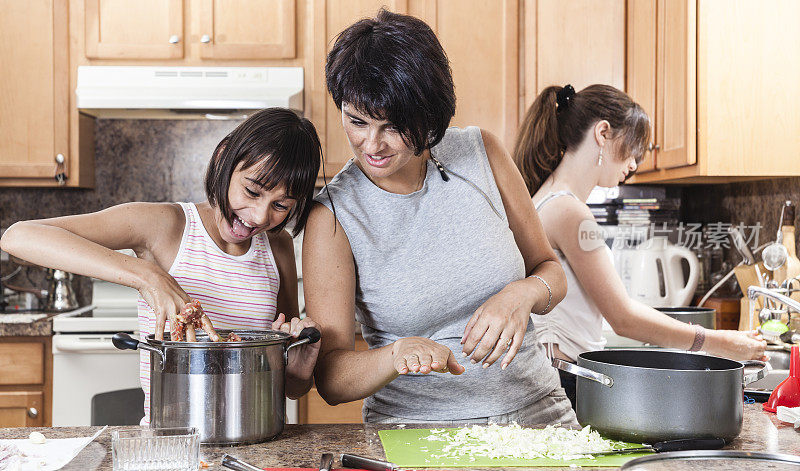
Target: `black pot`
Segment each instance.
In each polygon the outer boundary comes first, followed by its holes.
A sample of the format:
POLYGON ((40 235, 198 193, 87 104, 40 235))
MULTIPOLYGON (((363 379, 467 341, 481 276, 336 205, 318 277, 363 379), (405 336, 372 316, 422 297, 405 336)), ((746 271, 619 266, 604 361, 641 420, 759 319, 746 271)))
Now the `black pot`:
POLYGON ((743 419, 743 386, 764 377, 767 368, 765 363, 757 361, 740 362, 701 354, 659 350, 620 350, 587 351, 579 355, 577 365, 559 360, 553 360, 554 366, 577 376, 577 419, 583 425, 590 425, 605 436, 630 442, 651 443, 668 440, 695 438, 720 438, 731 440, 740 433, 743 419), (761 366, 757 372, 745 375, 744 366, 761 366))

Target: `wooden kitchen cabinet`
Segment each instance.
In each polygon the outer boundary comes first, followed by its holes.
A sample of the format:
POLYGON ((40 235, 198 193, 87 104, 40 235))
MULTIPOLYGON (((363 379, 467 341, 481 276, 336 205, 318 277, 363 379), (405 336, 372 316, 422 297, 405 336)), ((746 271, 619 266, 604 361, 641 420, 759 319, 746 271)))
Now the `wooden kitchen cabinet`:
POLYGON ((142 59, 171 59, 183 57, 184 52, 183 7, 183 0, 138 0, 134 2, 129 0, 85 0, 85 56, 94 59, 119 59, 123 58, 142 59))
POLYGON ((0 41, 9 46, 0 48, 0 59, 5 71, 0 87, 0 186, 56 186, 57 156, 63 156, 64 165, 61 171, 67 174, 66 186, 76 186, 92 180, 93 151, 80 155, 71 149, 69 110, 69 42, 67 18, 67 0, 25 2, 1 0, 0 41))
POLYGON ((19 427, 50 426, 52 419, 52 362, 51 337, 0 337, 0 427, 19 427))
POLYGON ((41 391, 16 391, 6 392, 0 391, 0 427, 39 427, 44 426, 42 412, 43 395, 41 391))
POLYGON ((607 84, 625 90, 626 43, 625 36, 626 4, 624 0, 525 0, 523 4, 524 14, 524 95, 522 116, 541 91, 548 86, 570 84, 578 91, 592 84, 607 84))
POLYGON ((293 58, 296 53, 296 13, 297 5, 295 0, 200 0, 198 40, 201 44, 199 50, 201 59, 270 59, 293 58))
POLYGON ((84 20, 85 56, 90 59, 182 59, 188 46, 190 57, 198 62, 207 59, 234 59, 257 60, 295 57, 297 0, 142 0, 135 2, 128 0, 84 0, 84 20))
POLYGON ((800 114, 797 109, 800 98, 800 66, 794 58, 800 57, 800 29, 796 26, 800 13, 800 3, 792 0, 776 0, 767 8, 762 4, 745 0, 628 0, 628 92, 650 113, 654 126, 654 150, 633 180, 634 183, 713 183, 800 175, 800 114))

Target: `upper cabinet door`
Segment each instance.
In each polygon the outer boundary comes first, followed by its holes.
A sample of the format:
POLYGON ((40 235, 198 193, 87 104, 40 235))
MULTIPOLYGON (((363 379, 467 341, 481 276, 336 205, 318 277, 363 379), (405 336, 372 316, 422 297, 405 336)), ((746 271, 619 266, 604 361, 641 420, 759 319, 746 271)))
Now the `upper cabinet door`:
POLYGON ((183 7, 183 0, 85 0, 85 41, 86 57, 93 59, 173 59, 182 58, 184 54, 183 7))
POLYGON ((60 154, 64 157, 64 168, 68 168, 69 152, 69 125, 68 112, 69 93, 67 0, 34 1, 0 0, 0 40, 5 47, 0 47, 0 61, 6 71, 0 84, 0 185, 42 186, 42 184, 55 186, 56 156, 60 154))
POLYGON ((526 86, 526 101, 530 104, 543 89, 549 86, 571 84, 577 92, 591 84, 608 84, 624 91, 625 87, 625 25, 626 7, 625 0, 534 0, 525 2, 526 18, 525 45, 526 73, 529 77, 526 86))
POLYGON ((657 0, 657 63, 656 143, 659 147, 656 164, 658 169, 665 169, 697 164, 696 153, 697 130, 696 125, 697 89, 696 85, 697 45, 697 7, 696 0, 657 0))
POLYGON ((409 4, 415 9, 409 12, 426 21, 436 33, 449 59, 455 85, 456 97, 456 113, 451 123, 454 127, 477 126, 489 131, 502 140, 510 153, 513 146, 519 122, 519 42, 520 38, 519 17, 519 5, 517 0, 507 0, 487 2, 483 0, 439 0, 427 2, 423 5, 409 4))
MULTIPOLYGON (((641 106, 650 118, 651 124, 655 124, 656 112, 656 25, 657 11, 656 0, 628 0, 627 26, 628 30, 627 45, 627 84, 626 91, 632 99, 641 106)), ((639 167, 639 173, 656 169, 657 150, 655 146, 656 139, 655 132, 655 126, 651 126, 651 152, 645 154, 645 159, 639 167)))
POLYGON ((201 0, 199 14, 200 29, 196 33, 196 40, 200 42, 200 57, 204 59, 271 59, 294 58, 296 54, 296 12, 297 6, 295 0, 201 0))

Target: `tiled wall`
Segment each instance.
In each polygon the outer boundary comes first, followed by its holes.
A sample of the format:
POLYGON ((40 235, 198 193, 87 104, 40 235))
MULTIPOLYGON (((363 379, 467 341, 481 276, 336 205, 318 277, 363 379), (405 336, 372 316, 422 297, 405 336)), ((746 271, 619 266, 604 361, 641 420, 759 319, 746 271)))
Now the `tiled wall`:
MULTIPOLYGON (((32 189, 0 188, 0 227, 5 228, 19 220, 42 218, 96 211, 117 204, 133 201, 203 201, 205 196, 202 182, 206 165, 217 143, 237 125, 240 121, 97 120, 95 133, 96 171, 96 187, 91 190, 61 189, 32 189)), ((43 270, 30 268, 10 282, 30 286, 45 286, 43 270)), ((86 280, 77 280, 76 285, 81 303, 88 302, 89 285, 86 280)), ((10 267, 4 263, 0 273, 8 274, 10 267)))

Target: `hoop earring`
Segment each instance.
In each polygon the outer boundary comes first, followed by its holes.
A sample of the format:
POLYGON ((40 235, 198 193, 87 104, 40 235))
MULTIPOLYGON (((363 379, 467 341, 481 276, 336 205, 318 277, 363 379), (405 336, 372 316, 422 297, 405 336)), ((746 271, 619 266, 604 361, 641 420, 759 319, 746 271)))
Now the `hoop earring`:
POLYGON ((601 166, 602 165, 603 157, 603 149, 602 145, 598 157, 597 166, 601 166))

